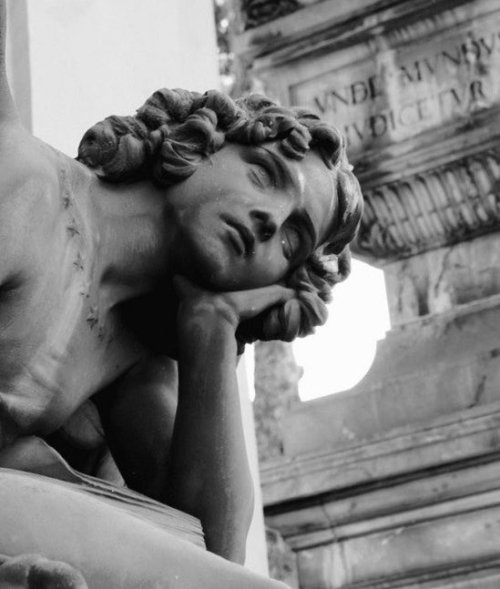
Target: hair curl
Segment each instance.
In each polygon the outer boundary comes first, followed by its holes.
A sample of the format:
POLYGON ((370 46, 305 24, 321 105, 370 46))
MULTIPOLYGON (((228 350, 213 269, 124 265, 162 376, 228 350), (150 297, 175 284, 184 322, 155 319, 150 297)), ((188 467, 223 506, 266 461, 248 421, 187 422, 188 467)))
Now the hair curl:
POLYGON ((315 150, 334 176, 338 199, 337 219, 327 241, 285 279, 286 285, 295 289, 297 297, 280 306, 268 310, 258 317, 241 325, 237 333, 240 342, 276 339, 290 340, 313 332, 315 326, 325 323, 327 315, 325 303, 329 301, 333 285, 345 278, 350 270, 350 254, 348 245, 357 232, 362 212, 362 197, 358 183, 347 160, 344 138, 335 128, 323 122, 312 112, 303 108, 285 108, 265 97, 254 94, 235 101, 215 89, 202 94, 179 89, 161 89, 154 93, 137 112, 135 116, 110 116, 87 131, 80 144, 77 159, 91 168, 102 178, 112 182, 119 182, 151 179, 160 186, 168 187, 190 177, 205 159, 217 151, 227 142, 250 145, 276 141, 284 155, 293 160, 302 160, 309 150, 315 150))

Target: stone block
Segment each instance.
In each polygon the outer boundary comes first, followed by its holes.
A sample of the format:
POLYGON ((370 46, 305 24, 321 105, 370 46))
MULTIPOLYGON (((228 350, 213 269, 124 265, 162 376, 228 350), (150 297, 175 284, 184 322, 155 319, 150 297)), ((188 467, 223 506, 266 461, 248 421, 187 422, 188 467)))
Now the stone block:
POLYGON ((304 403, 291 410, 284 418, 285 454, 290 456, 357 443, 410 423, 416 423, 500 400, 500 297, 496 295, 480 301, 456 307, 448 312, 421 318, 392 331, 379 345, 374 364, 364 379, 351 390, 304 403))
POLYGON ((410 426, 399 432, 388 432, 379 439, 355 445, 349 449, 310 454, 267 466, 262 477, 268 524, 279 530, 287 542, 297 553, 300 584, 301 589, 386 589, 396 587, 491 588, 499 581, 500 547, 497 541, 500 516, 499 403, 495 414, 491 407, 472 410, 423 424, 410 426))

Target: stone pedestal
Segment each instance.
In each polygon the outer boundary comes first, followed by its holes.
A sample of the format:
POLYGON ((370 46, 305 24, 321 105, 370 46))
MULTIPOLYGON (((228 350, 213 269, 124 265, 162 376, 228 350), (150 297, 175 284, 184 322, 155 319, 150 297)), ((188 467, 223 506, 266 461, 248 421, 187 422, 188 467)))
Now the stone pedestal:
POLYGON ((268 579, 204 550, 202 536, 194 519, 126 490, 120 489, 88 477, 86 484, 78 484, 0 467, 0 500, 2 507, 0 514, 0 586, 4 589, 18 587, 29 587, 37 589, 44 587, 74 587, 74 585, 47 578, 39 585, 31 576, 27 579, 18 574, 16 583, 1 573, 10 556, 27 555, 40 555, 49 560, 62 561, 81 573, 90 589, 200 589, 287 589, 285 585, 268 579))
POLYGON ((379 347, 374 365, 363 381, 352 390, 300 405, 284 417, 284 456, 262 466, 262 480, 268 524, 296 551, 301 589, 445 587, 487 589, 500 586, 500 329, 500 4, 491 0, 429 1, 323 0, 241 33, 234 44, 248 81, 288 104, 305 104, 345 131, 352 160, 365 193, 366 209, 356 250, 357 255, 385 270, 392 328, 379 347))

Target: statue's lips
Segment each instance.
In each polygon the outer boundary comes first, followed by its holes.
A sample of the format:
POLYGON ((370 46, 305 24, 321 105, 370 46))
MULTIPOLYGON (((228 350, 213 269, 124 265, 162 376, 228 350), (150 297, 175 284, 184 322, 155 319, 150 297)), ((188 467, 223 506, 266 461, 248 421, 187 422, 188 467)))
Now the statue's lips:
POLYGON ((234 248, 238 255, 243 255, 248 257, 254 254, 255 250, 255 237, 252 231, 242 223, 236 219, 228 216, 223 216, 222 219, 228 227, 227 237, 234 248))

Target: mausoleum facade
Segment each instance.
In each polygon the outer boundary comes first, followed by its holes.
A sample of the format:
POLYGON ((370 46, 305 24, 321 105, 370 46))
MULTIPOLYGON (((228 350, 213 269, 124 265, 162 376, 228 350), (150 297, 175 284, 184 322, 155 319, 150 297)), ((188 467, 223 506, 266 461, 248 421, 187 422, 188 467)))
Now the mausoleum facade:
POLYGON ((240 31, 234 43, 241 70, 240 86, 260 89, 285 103, 306 105, 345 131, 350 155, 367 203, 354 254, 385 271, 392 328, 378 348, 375 362, 367 376, 352 390, 293 406, 282 419, 283 455, 264 463, 261 470, 267 525, 279 532, 296 554, 300 589, 432 587, 494 588, 499 585, 500 447, 500 276, 498 266, 500 215, 500 6, 491 0, 429 1, 324 0, 320 2, 241 2, 240 31))

